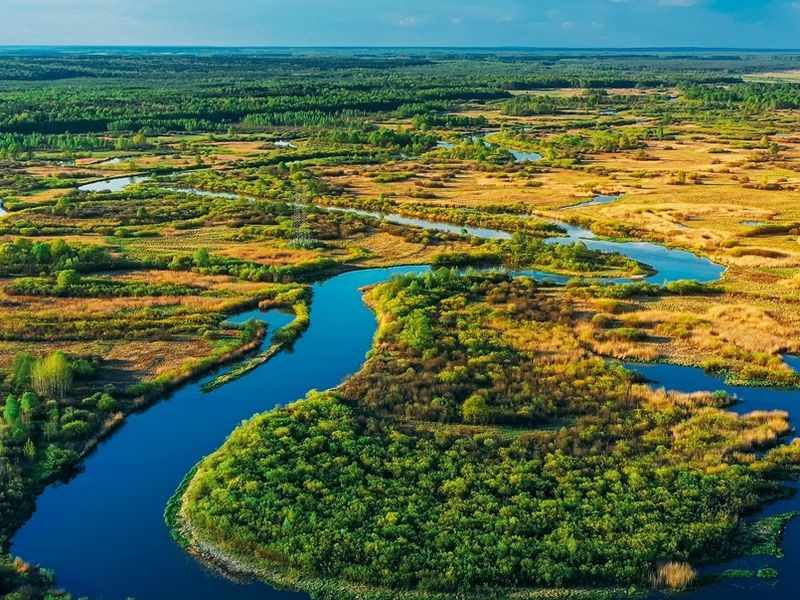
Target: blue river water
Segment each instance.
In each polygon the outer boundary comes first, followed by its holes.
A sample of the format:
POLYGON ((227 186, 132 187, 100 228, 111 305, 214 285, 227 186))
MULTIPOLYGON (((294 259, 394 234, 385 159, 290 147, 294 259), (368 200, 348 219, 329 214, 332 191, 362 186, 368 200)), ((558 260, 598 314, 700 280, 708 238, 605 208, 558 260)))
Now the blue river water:
POLYGON ((597 205, 608 204, 612 203, 621 198, 621 195, 599 195, 588 200, 580 202, 564 207, 570 209, 575 208, 579 208, 597 205))
MULTIPOLYGON (((565 235, 552 237, 545 240, 551 243, 583 243, 590 249, 622 254, 654 268, 656 272, 643 280, 658 284, 681 280, 695 280, 701 283, 717 282, 726 269, 709 259, 684 250, 667 248, 650 242, 624 242, 598 239, 594 233, 584 228, 559 221, 551 221, 565 230, 565 235)), ((506 231, 473 226, 459 225, 389 213, 383 213, 347 208, 321 207, 327 210, 353 213, 376 218, 382 218, 388 222, 457 234, 464 234, 487 239, 510 239, 512 234, 506 231)))
MULTIPOLYGON (((360 368, 376 330, 375 317, 362 301, 361 287, 385 281, 394 274, 426 272, 426 265, 348 272, 314 285, 310 327, 290 352, 282 353, 246 375, 207 394, 199 389, 213 374, 184 387, 167 399, 132 417, 85 461, 85 468, 69 482, 48 487, 38 500, 35 513, 12 539, 12 553, 56 571, 59 585, 77 596, 87 595, 94 599, 121 599, 126 598, 269 599, 308 598, 302 594, 275 590, 260 582, 234 582, 203 567, 173 542, 163 520, 163 509, 183 477, 202 457, 216 450, 239 424, 250 416, 304 397, 308 390, 333 388, 360 368)), ((654 280, 667 281, 688 278, 714 282, 722 275, 723 267, 688 252, 666 249, 650 243, 619 243, 596 240, 585 230, 568 226, 568 236, 598 248, 616 250, 660 269, 654 280)), ((727 389, 746 399, 735 410, 774 409, 792 410, 800 392, 770 389, 732 388, 696 369, 659 365, 634 365, 659 385, 683 391, 727 389)), ((707 587, 689 595, 700 600, 752 598, 751 594, 769 591, 770 598, 785 598, 800 582, 800 573, 784 568, 778 581, 738 580, 707 587)), ((230 319, 240 323, 254 316, 266 321, 272 331, 287 323, 291 316, 278 312, 247 311, 230 319)), ((800 528, 794 523, 786 533, 787 563, 798 560, 800 528)), ((797 508, 800 503, 792 499, 767 505, 768 514, 797 508)), ((415 225, 440 228, 443 224, 413 220, 415 225)), ((480 231, 486 237, 509 235, 502 232, 480 231)), ((759 560, 758 567, 772 563, 759 560)))

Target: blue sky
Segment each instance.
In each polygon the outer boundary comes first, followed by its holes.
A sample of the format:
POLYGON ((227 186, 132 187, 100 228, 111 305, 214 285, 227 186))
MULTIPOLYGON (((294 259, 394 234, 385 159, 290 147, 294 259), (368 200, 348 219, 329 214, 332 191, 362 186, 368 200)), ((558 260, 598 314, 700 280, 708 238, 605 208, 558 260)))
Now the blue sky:
POLYGON ((686 46, 800 48, 800 0, 393 0, 0 0, 0 44, 155 45, 354 45, 635 47, 650 46, 686 46))

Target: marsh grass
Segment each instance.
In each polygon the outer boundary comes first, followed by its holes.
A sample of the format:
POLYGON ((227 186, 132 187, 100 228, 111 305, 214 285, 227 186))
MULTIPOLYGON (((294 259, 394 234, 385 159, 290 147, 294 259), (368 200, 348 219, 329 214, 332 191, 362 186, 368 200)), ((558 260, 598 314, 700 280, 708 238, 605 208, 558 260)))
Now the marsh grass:
POLYGON ((688 589, 694 583, 697 578, 697 573, 693 567, 687 563, 677 562, 669 562, 659 566, 653 576, 651 581, 654 587, 664 587, 676 591, 688 589))

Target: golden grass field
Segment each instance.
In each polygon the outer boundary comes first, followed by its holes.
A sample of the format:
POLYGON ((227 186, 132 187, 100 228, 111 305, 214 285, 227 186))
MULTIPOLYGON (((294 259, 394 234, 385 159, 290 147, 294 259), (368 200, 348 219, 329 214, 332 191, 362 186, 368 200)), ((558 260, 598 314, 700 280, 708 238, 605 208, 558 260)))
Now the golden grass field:
MULTIPOLYGON (((151 271, 117 272, 107 275, 113 279, 151 284, 166 283, 198 286, 198 295, 101 298, 41 297, 13 296, 0 292, 0 305, 3 309, 0 321, 0 335, 6 336, 18 322, 59 322, 66 326, 86 321, 102 321, 116 319, 127 313, 148 309, 181 310, 188 314, 214 314, 228 312, 241 303, 264 297, 272 284, 244 282, 228 276, 202 276, 194 273, 153 270, 151 271), (218 292, 217 296, 200 295, 203 291, 218 292)), ((135 383, 177 370, 184 364, 208 355, 213 348, 213 340, 168 334, 142 339, 127 339, 123 336, 105 337, 97 341, 73 340, 59 335, 54 331, 55 339, 0 341, 0 369, 9 368, 16 352, 29 352, 36 355, 44 354, 57 348, 78 356, 100 355, 104 358, 102 377, 108 383, 135 383)), ((235 334, 223 328, 219 332, 223 336, 235 334)))

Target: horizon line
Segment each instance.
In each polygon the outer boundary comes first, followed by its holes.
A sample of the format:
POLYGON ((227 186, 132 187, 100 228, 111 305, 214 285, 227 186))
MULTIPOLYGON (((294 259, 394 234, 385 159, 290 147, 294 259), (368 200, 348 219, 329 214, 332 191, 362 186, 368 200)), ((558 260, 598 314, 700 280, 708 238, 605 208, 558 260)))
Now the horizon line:
POLYGON ((330 49, 345 50, 349 49, 370 50, 406 50, 410 49, 427 50, 515 50, 538 51, 695 51, 762 52, 800 52, 800 47, 788 47, 708 46, 538 46, 512 45, 446 45, 442 46, 428 45, 330 45, 294 44, 259 45, 211 44, 42 44, 0 44, 0 49, 122 49, 130 48, 141 49, 226 49, 237 50, 298 49, 330 49))

